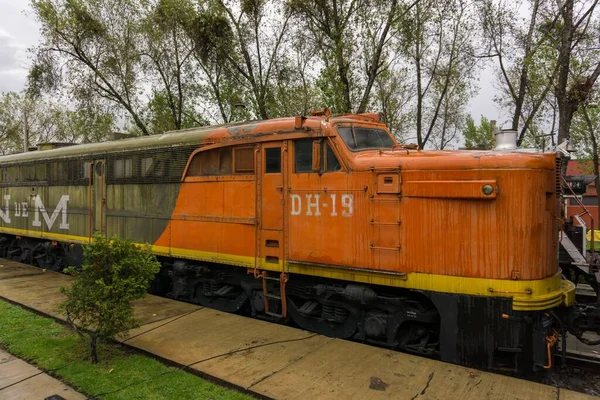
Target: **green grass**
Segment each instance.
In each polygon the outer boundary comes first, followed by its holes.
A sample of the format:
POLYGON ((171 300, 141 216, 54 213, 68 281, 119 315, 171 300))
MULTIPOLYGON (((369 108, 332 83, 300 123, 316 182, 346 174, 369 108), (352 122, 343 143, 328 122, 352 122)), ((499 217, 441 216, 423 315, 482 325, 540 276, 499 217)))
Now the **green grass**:
POLYGON ((86 344, 81 338, 66 327, 49 318, 40 316, 0 300, 0 346, 12 354, 34 364, 88 395, 104 399, 245 399, 252 398, 239 392, 216 385, 176 368, 169 367, 152 358, 134 353, 117 344, 106 344, 101 346, 99 354, 100 362, 94 365, 89 362, 86 344))

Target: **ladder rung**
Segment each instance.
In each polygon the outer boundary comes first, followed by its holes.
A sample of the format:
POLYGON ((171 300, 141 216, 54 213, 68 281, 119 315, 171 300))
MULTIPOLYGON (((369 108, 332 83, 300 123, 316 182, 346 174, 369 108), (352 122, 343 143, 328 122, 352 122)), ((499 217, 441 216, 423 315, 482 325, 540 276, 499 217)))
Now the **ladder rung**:
POLYGON ((266 297, 276 299, 281 299, 281 297, 277 295, 270 294, 266 294, 266 297))
POLYGON ((283 316, 280 314, 275 313, 267 311, 265 313, 270 316, 278 317, 280 318, 283 316))
POLYGON ((280 278, 278 277, 273 277, 265 276, 265 279, 275 281, 280 281, 280 278))

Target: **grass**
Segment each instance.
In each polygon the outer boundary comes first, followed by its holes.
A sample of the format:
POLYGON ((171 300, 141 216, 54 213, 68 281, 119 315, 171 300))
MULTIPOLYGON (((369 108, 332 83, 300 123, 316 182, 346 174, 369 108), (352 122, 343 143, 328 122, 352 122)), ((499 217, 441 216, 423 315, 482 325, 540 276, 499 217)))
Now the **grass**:
POLYGON ((132 352, 117 344, 105 344, 101 346, 99 354, 100 362, 94 366, 88 360, 87 346, 80 337, 61 324, 52 319, 40 316, 8 303, 0 300, 0 346, 10 353, 31 363, 59 378, 77 390, 95 398, 110 399, 220 399, 228 400, 252 398, 234 390, 221 387, 179 369, 167 366, 154 359, 132 352))

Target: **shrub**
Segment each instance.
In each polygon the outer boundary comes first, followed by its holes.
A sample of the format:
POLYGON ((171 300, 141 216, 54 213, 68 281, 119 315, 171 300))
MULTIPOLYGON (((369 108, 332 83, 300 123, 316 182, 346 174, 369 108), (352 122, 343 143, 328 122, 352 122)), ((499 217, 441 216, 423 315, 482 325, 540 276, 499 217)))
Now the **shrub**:
POLYGON ((145 296, 149 285, 160 268, 160 264, 152 253, 149 245, 137 246, 133 242, 115 237, 108 239, 98 233, 89 245, 84 246, 84 261, 81 271, 69 266, 65 271, 76 277, 70 287, 60 289, 67 297, 61 308, 66 314, 67 321, 81 337, 89 342, 90 360, 93 364, 98 362, 97 345, 99 340, 109 340, 116 337, 126 338, 130 330, 139 326, 138 321, 134 318, 132 301, 145 296))

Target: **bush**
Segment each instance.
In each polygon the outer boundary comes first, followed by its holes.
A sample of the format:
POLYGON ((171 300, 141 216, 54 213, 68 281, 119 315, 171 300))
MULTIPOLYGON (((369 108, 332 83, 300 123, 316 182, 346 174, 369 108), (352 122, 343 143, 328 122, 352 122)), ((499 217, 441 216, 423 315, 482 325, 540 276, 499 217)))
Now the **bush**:
POLYGON ((149 285, 160 268, 160 264, 152 253, 149 245, 137 246, 133 242, 115 237, 108 239, 101 235, 95 235, 91 244, 84 246, 84 263, 80 271, 72 267, 65 270, 76 278, 69 288, 61 288, 61 292, 65 294, 67 298, 60 308, 66 313, 67 321, 81 337, 89 342, 90 360, 93 364, 98 362, 97 345, 99 340, 109 340, 116 337, 126 338, 130 330, 139 326, 133 315, 132 301, 145 297, 149 285))

